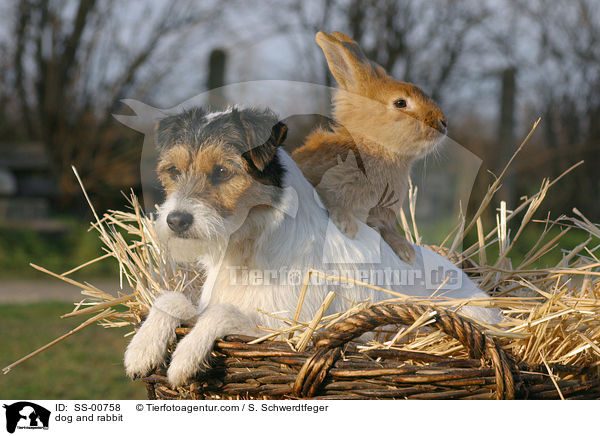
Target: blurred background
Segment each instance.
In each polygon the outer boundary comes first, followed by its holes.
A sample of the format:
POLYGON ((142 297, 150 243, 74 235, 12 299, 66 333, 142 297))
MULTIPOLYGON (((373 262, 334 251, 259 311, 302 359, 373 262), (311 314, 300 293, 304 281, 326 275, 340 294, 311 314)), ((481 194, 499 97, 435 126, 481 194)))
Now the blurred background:
MULTIPOLYGON (((552 188, 538 215, 557 217, 576 207, 594 222, 600 218, 599 186, 600 146, 600 3, 596 0, 379 0, 242 1, 234 0, 163 1, 61 0, 4 0, 0 5, 0 320, 3 334, 0 362, 3 366, 68 330, 72 325, 55 317, 69 310, 79 291, 52 280, 28 266, 32 262, 60 273, 102 254, 100 241, 88 228, 91 215, 70 168, 75 164, 99 213, 127 205, 123 192, 141 192, 140 165, 143 135, 117 122, 111 114, 132 114, 120 99, 136 99, 159 108, 170 108, 207 90, 234 83, 271 79, 335 85, 313 36, 319 30, 346 32, 360 43, 367 55, 398 79, 416 83, 438 102, 449 120, 449 137, 482 160, 465 214, 472 215, 491 181, 502 169, 538 117, 543 121, 508 173, 494 204, 505 199, 510 210, 522 196, 536 193, 543 178, 553 178, 580 160, 586 162, 552 188)), ((83 335, 0 378, 0 391, 8 398, 142 398, 144 389, 125 380, 121 363, 125 332, 94 327, 83 335), (84 381, 91 364, 107 368, 93 390, 84 381), (84 349, 92 340, 99 345, 92 351, 84 349)), ((116 278, 116 264, 103 261, 74 276, 110 287, 116 278)), ((304 117, 293 122, 290 142, 300 143, 315 121, 304 117)), ((236 95, 211 93, 213 106, 236 102, 236 95)), ((328 111, 329 95, 312 95, 324 109, 328 111)), ((484 228, 495 226, 494 216, 484 216, 484 228)), ((437 183, 443 198, 444 180, 437 183)))

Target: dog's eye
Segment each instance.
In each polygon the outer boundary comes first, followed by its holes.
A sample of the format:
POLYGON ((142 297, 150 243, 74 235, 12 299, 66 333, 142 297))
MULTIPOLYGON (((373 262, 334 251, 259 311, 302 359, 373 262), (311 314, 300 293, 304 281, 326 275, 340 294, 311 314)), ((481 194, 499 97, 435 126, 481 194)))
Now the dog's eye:
POLYGON ((395 101, 393 103, 396 108, 402 109, 407 107, 407 103, 405 99, 399 99, 395 101))
POLYGON ((229 179, 233 175, 231 171, 226 168, 217 165, 213 168, 212 179, 213 181, 217 183, 225 181, 229 179))
POLYGON ((173 166, 172 166, 168 168, 167 171, 171 178, 173 178, 173 179, 181 175, 181 173, 177 167, 173 166))

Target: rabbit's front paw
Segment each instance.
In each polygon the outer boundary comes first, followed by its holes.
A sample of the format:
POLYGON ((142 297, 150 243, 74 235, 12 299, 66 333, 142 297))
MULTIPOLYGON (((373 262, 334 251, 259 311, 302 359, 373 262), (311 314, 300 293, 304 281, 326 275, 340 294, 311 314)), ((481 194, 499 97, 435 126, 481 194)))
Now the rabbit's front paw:
POLYGON ((340 231, 350 239, 354 239, 359 229, 358 223, 355 217, 341 208, 332 208, 330 212, 330 217, 332 221, 340 231))
POLYGON ((209 368, 208 362, 214 342, 208 335, 189 334, 179 342, 176 348, 167 372, 167 376, 170 384, 174 387, 182 386, 189 382, 196 374, 205 371, 209 368))
POLYGON ((401 260, 410 265, 413 265, 415 258, 415 250, 413 245, 403 236, 393 231, 381 233, 383 238, 390 246, 395 253, 399 256, 401 260))

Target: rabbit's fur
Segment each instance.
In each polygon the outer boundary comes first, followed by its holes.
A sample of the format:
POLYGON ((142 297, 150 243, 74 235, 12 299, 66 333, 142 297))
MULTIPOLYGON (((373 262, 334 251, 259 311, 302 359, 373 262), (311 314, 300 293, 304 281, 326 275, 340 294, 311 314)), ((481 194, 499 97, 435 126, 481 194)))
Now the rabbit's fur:
POLYGON ((379 231, 382 237, 403 260, 412 265, 414 258, 414 247, 397 231, 396 217, 406 196, 410 171, 414 161, 430 152, 446 135, 446 120, 440 108, 417 86, 391 78, 381 66, 367 59, 357 43, 348 36, 340 32, 330 34, 318 32, 315 39, 325 54, 329 68, 339 85, 333 96, 333 117, 336 123, 331 130, 316 129, 307 138, 304 144, 291 155, 307 178, 316 189, 329 212, 331 218, 341 231, 352 239, 356 234, 359 220, 379 231))

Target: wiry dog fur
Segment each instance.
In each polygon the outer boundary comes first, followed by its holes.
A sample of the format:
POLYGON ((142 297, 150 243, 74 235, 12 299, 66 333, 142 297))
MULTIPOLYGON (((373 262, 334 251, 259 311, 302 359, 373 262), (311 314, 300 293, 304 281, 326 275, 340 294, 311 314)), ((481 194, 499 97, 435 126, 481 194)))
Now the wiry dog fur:
POLYGON ((403 260, 412 263, 414 259, 414 248, 396 229, 396 216, 407 194, 410 170, 414 161, 430 152, 446 133, 446 119, 437 105, 417 86, 391 78, 382 67, 367 59, 357 43, 348 36, 337 31, 332 34, 319 32, 315 38, 326 57, 329 67, 339 86, 334 95, 333 116, 336 123, 332 130, 318 129, 311 133, 303 146, 294 151, 292 156, 312 185, 316 187, 333 220, 343 233, 352 238, 358 231, 358 221, 366 223, 377 230, 403 260), (405 107, 396 107, 396 102, 404 102, 405 107))
MULTIPOLYGON (((175 386, 184 384, 199 371, 206 367, 214 341, 228 334, 239 333, 258 335, 257 326, 281 328, 279 320, 262 313, 294 314, 303 278, 309 268, 328 271, 332 266, 355 271, 366 268, 405 270, 410 267, 397 257, 387 244, 381 244, 381 253, 375 253, 380 247, 378 234, 362 223, 354 240, 347 238, 334 226, 328 226, 329 219, 313 188, 290 157, 279 147, 285 138, 286 128, 271 112, 252 109, 233 109, 217 113, 206 113, 200 109, 194 109, 163 119, 158 126, 158 145, 161 155, 158 172, 167 194, 156 221, 157 233, 174 257, 182 261, 200 261, 208 273, 199 306, 194 306, 182 293, 165 292, 157 298, 148 317, 127 348, 125 355, 126 373, 132 377, 146 375, 154 368, 164 363, 168 347, 175 339, 174 328, 181 324, 194 325, 190 333, 177 345, 168 369, 168 379, 175 386), (241 267, 262 271, 298 271, 299 280, 267 283, 233 282, 231 273, 241 267), (381 263, 372 264, 373 254, 381 254, 381 263), (334 257, 326 265, 324 252, 334 257), (336 258, 347 263, 335 265, 336 258), (377 237, 377 244, 368 243, 377 237), (187 221, 181 221, 181 216, 187 216, 187 221)), ((330 314, 346 310, 351 301, 379 300, 388 296, 360 286, 336 287, 327 282, 309 285, 300 316, 301 321, 311 320, 329 290, 334 289, 346 298, 336 297, 329 309, 330 314)), ((459 270, 444 258, 424 248, 420 253, 425 269, 441 266, 447 271, 455 271, 461 283, 454 289, 443 288, 437 291, 452 297, 488 297, 459 270)), ((419 283, 395 284, 386 281, 376 284, 410 295, 427 295, 436 290, 419 283)), ((462 312, 490 321, 497 320, 495 313, 477 307, 464 307, 462 312)))

